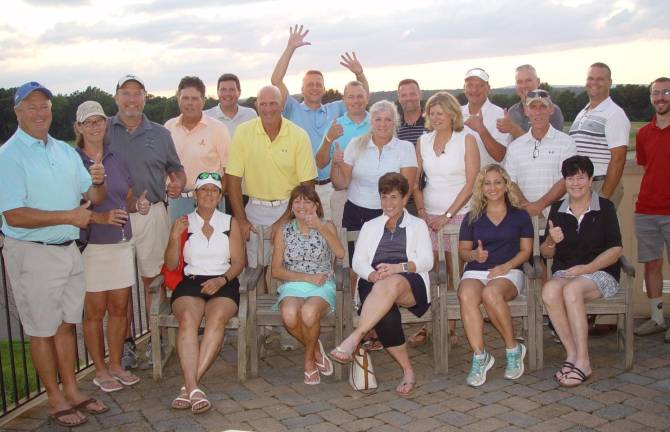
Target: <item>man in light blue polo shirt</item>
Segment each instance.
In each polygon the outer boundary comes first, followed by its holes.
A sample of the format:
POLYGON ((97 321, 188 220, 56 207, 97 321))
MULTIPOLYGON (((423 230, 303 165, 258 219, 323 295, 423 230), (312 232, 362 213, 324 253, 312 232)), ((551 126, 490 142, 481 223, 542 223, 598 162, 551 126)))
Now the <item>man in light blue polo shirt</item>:
MULTIPOLYGON (((345 105, 347 110, 346 114, 334 120, 330 128, 323 138, 321 146, 316 155, 317 168, 325 171, 330 178, 331 162, 335 150, 343 152, 352 139, 370 133, 370 117, 366 109, 368 102, 368 93, 363 84, 357 81, 352 81, 346 85, 343 92, 345 105)), ((347 198, 347 189, 338 191, 333 191, 330 197, 330 206, 332 219, 336 226, 341 227, 344 205, 347 198)))
MULTIPOLYGON (((310 70, 305 73, 301 90, 303 97, 303 102, 298 102, 289 92, 283 81, 291 59, 296 49, 311 43, 304 40, 309 31, 298 25, 290 29, 290 34, 286 48, 277 62, 270 81, 280 89, 284 106, 283 116, 304 129, 309 135, 314 155, 321 145, 322 139, 334 120, 345 114, 345 107, 342 101, 338 101, 322 104, 322 100, 325 90, 323 74, 317 70, 310 70)), ((316 190, 320 197, 326 218, 330 219, 330 195, 333 190, 327 168, 318 171, 316 190)), ((357 81, 361 82, 367 92, 369 88, 363 69, 355 54, 344 53, 341 58, 340 64, 355 74, 357 81)))
POLYGON ((29 82, 18 88, 14 97, 14 109, 18 123, 18 130, 0 149, 0 211, 2 215, 2 230, 5 236, 3 252, 9 282, 24 331, 30 336, 32 361, 48 396, 49 414, 53 421, 62 426, 76 426, 86 421, 83 411, 95 414, 108 411, 106 406, 80 392, 74 374, 76 351, 74 325, 81 322, 85 295, 85 285, 81 255, 74 241, 79 238, 80 229, 88 225, 91 218, 90 204, 103 202, 106 192, 104 169, 100 155, 89 171, 85 169, 78 154, 67 144, 47 135, 52 120, 51 105, 52 92, 36 82, 29 82), (61 392, 57 380, 59 375, 63 387, 61 392), (83 197, 86 204, 79 205, 83 197))

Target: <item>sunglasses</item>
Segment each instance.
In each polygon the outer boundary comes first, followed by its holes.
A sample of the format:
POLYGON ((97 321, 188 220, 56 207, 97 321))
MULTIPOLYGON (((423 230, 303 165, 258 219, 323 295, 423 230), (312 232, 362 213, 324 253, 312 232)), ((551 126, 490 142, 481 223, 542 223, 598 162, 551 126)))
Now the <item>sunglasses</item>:
POLYGON ((541 140, 536 140, 534 146, 533 155, 532 155, 534 160, 535 159, 539 157, 539 147, 541 143, 541 140))
POLYGON ((529 91, 527 94, 527 98, 550 98, 550 96, 548 92, 544 90, 538 89, 539 90, 529 91))
POLYGON ((221 181, 221 176, 219 173, 215 172, 203 172, 198 175, 198 179, 203 179, 201 180, 207 179, 211 177, 213 179, 217 181, 221 181))

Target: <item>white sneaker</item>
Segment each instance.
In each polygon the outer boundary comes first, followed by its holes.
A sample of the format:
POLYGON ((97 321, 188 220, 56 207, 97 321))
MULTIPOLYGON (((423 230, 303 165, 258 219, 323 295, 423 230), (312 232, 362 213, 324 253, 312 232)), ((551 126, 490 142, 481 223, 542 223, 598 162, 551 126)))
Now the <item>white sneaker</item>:
POLYGON ((645 336, 666 331, 666 327, 665 323, 661 324, 657 323, 654 319, 649 319, 640 325, 634 330, 634 334, 638 336, 645 336))

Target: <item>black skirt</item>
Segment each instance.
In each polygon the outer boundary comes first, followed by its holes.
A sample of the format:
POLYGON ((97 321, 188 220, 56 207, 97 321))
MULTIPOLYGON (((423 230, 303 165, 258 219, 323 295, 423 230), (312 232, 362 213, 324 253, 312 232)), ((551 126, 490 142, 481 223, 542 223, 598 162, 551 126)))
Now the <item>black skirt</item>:
POLYGON ((206 281, 221 276, 208 276, 193 275, 189 276, 185 276, 172 293, 171 302, 172 305, 177 298, 185 296, 201 298, 207 302, 207 301, 211 299, 220 297, 231 298, 239 308, 240 297, 239 288, 239 282, 237 278, 231 280, 212 295, 208 295, 201 292, 202 288, 201 284, 206 281))
MULTIPOLYGON (((416 273, 403 272, 398 274, 406 279, 410 286, 411 290, 416 302, 414 306, 408 308, 408 310, 418 317, 423 316, 430 307, 427 296, 425 283, 420 274, 416 273)), ((370 293, 374 284, 362 278, 359 278, 358 285, 359 294, 361 305, 365 302, 365 300, 370 293)), ((360 315, 362 305, 358 312, 360 315)))

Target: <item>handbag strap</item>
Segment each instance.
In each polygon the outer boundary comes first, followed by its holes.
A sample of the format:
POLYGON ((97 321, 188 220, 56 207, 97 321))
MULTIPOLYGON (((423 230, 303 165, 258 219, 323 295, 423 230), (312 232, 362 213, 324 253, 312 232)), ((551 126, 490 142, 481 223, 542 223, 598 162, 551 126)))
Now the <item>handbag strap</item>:
POLYGON ((374 375, 374 372, 369 369, 370 364, 369 359, 369 351, 360 345, 356 349, 355 354, 353 357, 353 361, 360 367, 362 368, 364 377, 364 388, 362 389, 356 388, 355 381, 352 382, 354 389, 364 394, 369 395, 376 393, 378 391, 378 387, 373 389, 364 389, 368 387, 369 383, 368 379, 369 375, 374 375), (362 364, 358 359, 359 354, 362 358, 362 364))

